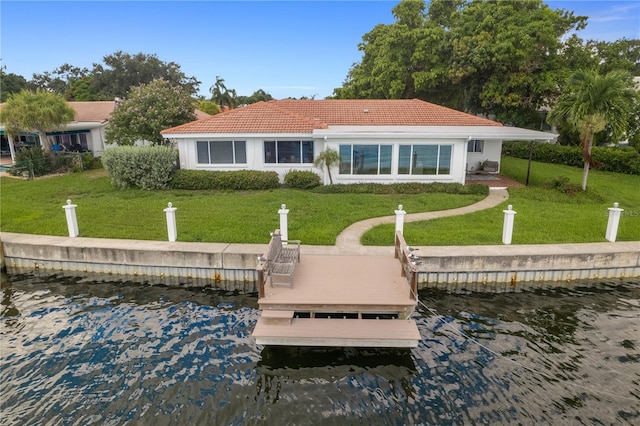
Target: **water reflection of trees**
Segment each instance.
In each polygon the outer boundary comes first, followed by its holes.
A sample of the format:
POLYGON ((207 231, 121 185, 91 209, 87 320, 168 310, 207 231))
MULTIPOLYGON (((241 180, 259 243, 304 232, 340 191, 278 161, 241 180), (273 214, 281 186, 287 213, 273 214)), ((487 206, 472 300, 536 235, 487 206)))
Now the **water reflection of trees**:
POLYGON ((355 348, 266 346, 261 353, 261 358, 257 364, 256 394, 274 403, 279 399, 283 383, 335 383, 346 380, 348 383, 353 378, 361 386, 369 382, 375 384, 383 381, 387 383, 392 397, 397 400, 415 399, 413 381, 417 372, 410 350, 393 348, 355 348))
MULTIPOLYGON (((578 328, 586 326, 580 317, 584 310, 594 313, 604 313, 615 309, 621 297, 640 298, 640 280, 629 280, 625 282, 615 281, 571 288, 542 289, 513 293, 496 293, 451 294, 441 291, 422 291, 419 298, 438 314, 452 316, 464 324, 485 325, 487 327, 469 327, 469 334, 487 338, 486 332, 498 323, 518 323, 531 328, 532 334, 543 335, 547 341, 559 343, 572 343, 578 328)), ((427 316, 433 315, 427 308, 419 307, 420 312, 427 316)), ((512 334, 521 334, 523 329, 512 334)))
POLYGON ((233 306, 257 309, 257 301, 256 294, 250 293, 244 294, 234 291, 214 290, 202 287, 189 287, 187 282, 184 287, 160 285, 140 282, 113 280, 109 281, 94 281, 80 277, 65 277, 56 275, 39 277, 24 275, 18 275, 8 276, 2 273, 2 299, 0 303, 2 311, 2 316, 19 315, 17 308, 13 303, 14 295, 24 293, 32 293, 45 291, 52 296, 60 296, 64 298, 90 297, 109 300, 114 304, 125 303, 146 304, 157 302, 176 304, 188 301, 201 305, 229 307, 233 306))

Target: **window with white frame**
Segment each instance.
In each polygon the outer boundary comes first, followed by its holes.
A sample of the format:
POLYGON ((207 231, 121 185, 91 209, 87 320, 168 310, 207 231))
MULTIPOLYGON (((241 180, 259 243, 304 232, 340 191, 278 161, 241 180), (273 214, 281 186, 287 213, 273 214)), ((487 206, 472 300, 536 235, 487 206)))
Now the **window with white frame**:
POLYGON ((439 175, 450 174, 451 167, 452 145, 399 145, 398 168, 398 174, 425 175, 439 175))
POLYGON ((386 175, 391 174, 392 152, 392 145, 361 145, 340 145, 339 150, 341 161, 339 169, 340 174, 365 175, 386 175))
POLYGON ((481 153, 483 152, 484 144, 484 140, 474 139, 468 141, 467 152, 472 153, 481 153))
POLYGON ((197 158, 198 164, 246 164, 246 146, 245 141, 197 141, 197 158))
POLYGON ((264 141, 264 162, 268 164, 295 163, 313 163, 314 159, 314 145, 313 141, 264 141))

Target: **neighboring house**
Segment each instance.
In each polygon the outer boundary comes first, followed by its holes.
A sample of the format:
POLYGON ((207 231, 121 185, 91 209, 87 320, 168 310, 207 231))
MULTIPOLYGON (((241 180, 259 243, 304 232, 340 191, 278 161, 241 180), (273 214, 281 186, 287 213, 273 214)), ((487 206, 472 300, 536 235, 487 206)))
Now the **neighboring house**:
MULTIPOLYGON (((112 113, 120 101, 111 101, 68 102, 68 105, 74 109, 75 113, 74 121, 66 124, 63 129, 46 133, 52 145, 56 145, 63 151, 91 152, 94 156, 99 157, 107 146, 105 136, 105 131, 112 113)), ((13 142, 16 147, 27 146, 39 146, 40 142, 37 133, 22 133, 19 139, 13 142)), ((2 148, 3 152, 10 149, 7 137, 4 133, 4 126, 0 124, 0 134, 2 138, 2 148)), ((196 109, 196 118, 201 119, 211 116, 196 109)), ((12 162, 16 159, 12 156, 12 162)))
POLYGON ((321 151, 330 148, 340 152, 341 162, 332 173, 335 183, 378 182, 465 182, 467 172, 478 171, 484 161, 500 162, 502 140, 523 140, 546 141, 555 139, 555 134, 504 126, 499 123, 415 99, 411 100, 275 100, 253 104, 162 131, 162 135, 177 142, 181 169, 229 170, 248 169, 277 171, 281 178, 290 170, 315 170, 328 183, 324 170, 314 168, 313 161, 321 151))

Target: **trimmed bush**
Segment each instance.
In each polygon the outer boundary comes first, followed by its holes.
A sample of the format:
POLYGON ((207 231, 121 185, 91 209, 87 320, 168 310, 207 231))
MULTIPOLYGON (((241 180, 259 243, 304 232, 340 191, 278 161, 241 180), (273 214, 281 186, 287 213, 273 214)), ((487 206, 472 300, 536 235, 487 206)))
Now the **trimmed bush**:
MULTIPOLYGON (((640 154, 634 148, 598 147, 592 147, 592 157, 603 164, 601 170, 618 173, 640 175, 640 154)), ((567 146, 544 143, 535 143, 533 151, 532 160, 540 162, 565 165, 575 167, 583 167, 584 163, 582 156, 581 148, 577 146, 567 146)), ((507 155, 512 157, 525 159, 529 159, 529 142, 504 142, 502 151, 503 155, 507 155)))
POLYGON ((119 146, 104 150, 102 157, 102 163, 109 174, 111 178, 112 185, 122 189, 132 187, 136 187, 147 190, 167 188, 175 168, 177 153, 174 148, 165 146, 119 146))
POLYGON ((397 183, 391 184, 363 183, 361 184, 342 184, 322 186, 316 188, 312 191, 319 193, 334 194, 409 194, 432 193, 464 194, 481 195, 485 196, 489 194, 489 187, 482 184, 463 185, 458 183, 397 183))
POLYGON ((285 174, 284 179, 284 183, 286 187, 292 188, 305 189, 309 189, 314 188, 320 185, 320 178, 317 174, 312 171, 305 171, 291 170, 285 174))
POLYGON ((254 171, 250 170, 224 171, 186 170, 176 170, 170 184, 171 188, 176 189, 199 190, 261 190, 278 188, 280 185, 277 172, 254 171))

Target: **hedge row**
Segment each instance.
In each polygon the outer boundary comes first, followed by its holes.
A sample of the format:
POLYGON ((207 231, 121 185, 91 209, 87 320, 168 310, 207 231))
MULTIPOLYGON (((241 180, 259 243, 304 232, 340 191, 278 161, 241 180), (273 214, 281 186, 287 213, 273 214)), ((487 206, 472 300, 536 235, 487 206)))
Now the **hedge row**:
POLYGON ((117 146, 105 150, 102 155, 102 162, 111 178, 112 185, 119 188, 139 187, 146 190, 163 189, 167 188, 174 170, 177 157, 177 152, 172 147, 162 146, 117 146))
POLYGON ((280 185, 277 172, 271 172, 247 170, 229 171, 182 170, 176 170, 169 186, 174 189, 201 190, 260 190, 278 188, 280 185))
POLYGON ((314 192, 332 194, 336 193, 341 194, 357 193, 376 194, 408 194, 431 193, 466 194, 484 195, 485 196, 489 194, 489 190, 488 186, 481 184, 476 184, 464 185, 457 183, 398 183, 388 184, 366 183, 360 184, 341 184, 322 186, 313 189, 314 192))
MULTIPOLYGON (((640 175, 640 154, 634 148, 593 147, 592 152, 593 158, 603 164, 602 170, 611 172, 638 175, 640 175)), ((583 167, 582 151, 580 147, 543 143, 535 143, 533 150, 532 160, 546 163, 561 164, 574 167, 583 167)), ((529 159, 530 142, 504 142, 502 152, 506 155, 517 158, 529 159)))
POLYGON ((293 170, 286 173, 284 177, 284 182, 285 186, 290 188, 305 189, 309 189, 317 187, 320 185, 320 176, 312 171, 303 171, 293 170))

